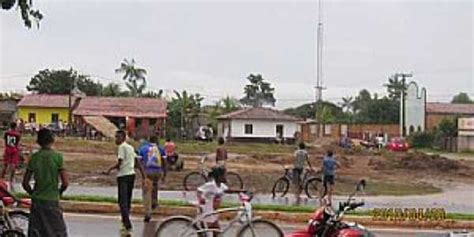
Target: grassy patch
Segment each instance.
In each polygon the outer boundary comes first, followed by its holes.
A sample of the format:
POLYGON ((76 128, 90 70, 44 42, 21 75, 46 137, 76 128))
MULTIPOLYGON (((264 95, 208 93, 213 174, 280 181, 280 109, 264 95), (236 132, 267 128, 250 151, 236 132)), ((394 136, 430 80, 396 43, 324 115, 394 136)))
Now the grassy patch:
MULTIPOLYGON (((392 181, 382 181, 366 180, 367 184, 365 191, 366 194, 371 196, 382 195, 404 196, 409 195, 423 195, 437 193, 443 192, 441 188, 435 187, 429 184, 419 183, 403 183, 392 181)), ((353 192, 357 181, 351 178, 346 178, 342 177, 339 179, 337 179, 336 186, 336 195, 347 195, 353 192)))

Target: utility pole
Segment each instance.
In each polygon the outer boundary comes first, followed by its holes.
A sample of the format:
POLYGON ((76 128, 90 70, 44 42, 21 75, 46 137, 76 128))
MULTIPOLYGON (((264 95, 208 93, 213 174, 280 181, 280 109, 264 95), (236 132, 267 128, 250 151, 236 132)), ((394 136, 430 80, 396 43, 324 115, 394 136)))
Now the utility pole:
POLYGON ((401 80, 403 86, 402 89, 400 99, 400 133, 402 137, 405 137, 406 135, 406 130, 405 107, 406 109, 405 100, 405 95, 406 79, 413 76, 412 73, 396 73, 394 76, 397 81, 399 77, 403 78, 401 80))
POLYGON ((317 36, 316 59, 317 57, 316 64, 316 70, 317 68, 316 75, 317 81, 315 89, 316 89, 315 100, 316 103, 322 101, 323 99, 323 90, 325 89, 323 86, 323 78, 322 69, 323 65, 322 61, 323 55, 323 33, 322 12, 322 0, 318 0, 318 19, 317 36))

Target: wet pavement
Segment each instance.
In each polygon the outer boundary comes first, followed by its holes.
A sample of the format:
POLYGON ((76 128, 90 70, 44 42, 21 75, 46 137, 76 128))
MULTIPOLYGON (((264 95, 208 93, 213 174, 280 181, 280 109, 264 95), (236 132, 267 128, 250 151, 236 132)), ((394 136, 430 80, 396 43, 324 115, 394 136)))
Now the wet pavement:
MULTIPOLYGON (((366 204, 362 209, 383 208, 443 208, 448 212, 465 213, 470 214, 474 213, 474 186, 464 185, 457 185, 442 193, 426 195, 400 196, 366 196, 363 198, 366 204)), ((64 195, 89 195, 109 197, 117 197, 117 187, 91 187, 72 185, 64 195)), ((270 194, 259 194, 254 197, 252 204, 267 204, 290 205, 294 205, 294 196, 290 194, 283 198, 277 198, 273 199, 270 194)), ((195 192, 173 191, 159 191, 159 198, 167 200, 181 200, 194 201, 196 197, 195 192)), ((302 197, 301 205, 316 206, 317 200, 313 199, 309 199, 302 197)), ((236 195, 225 195, 224 200, 230 202, 238 202, 236 195)), ((135 188, 133 198, 137 199, 141 199, 141 190, 135 188)), ((345 201, 346 196, 335 196, 333 202, 345 201)), ((17 187, 16 190, 22 190, 22 187, 17 187)))
MULTIPOLYGON (((107 236, 109 237, 120 236, 119 232, 120 222, 118 216, 89 215, 67 214, 65 216, 70 236, 73 237, 100 237, 107 236)), ((385 229, 371 229, 377 236, 386 237, 404 236, 411 237, 409 236, 418 237, 440 237, 449 236, 448 232, 436 230, 419 230, 385 229)), ((153 221, 145 225, 142 221, 140 217, 133 217, 134 229, 133 237, 154 237, 154 233, 159 223, 158 221, 153 221)), ((298 226, 280 225, 286 234, 290 233, 298 229, 304 228, 304 226, 298 226)), ((231 234, 230 232, 224 236, 235 236, 235 229, 233 229, 231 234)))

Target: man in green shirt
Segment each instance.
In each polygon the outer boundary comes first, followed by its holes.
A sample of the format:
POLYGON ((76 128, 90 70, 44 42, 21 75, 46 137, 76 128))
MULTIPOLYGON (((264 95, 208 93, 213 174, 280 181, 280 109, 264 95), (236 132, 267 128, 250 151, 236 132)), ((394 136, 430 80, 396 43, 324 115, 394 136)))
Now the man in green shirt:
POLYGON ((123 227, 122 232, 125 236, 130 236, 132 231, 132 224, 130 220, 130 214, 132 197, 135 178, 135 168, 139 168, 142 178, 143 183, 146 178, 144 170, 137 158, 134 148, 126 142, 126 133, 122 130, 116 131, 115 142, 118 147, 118 160, 116 164, 103 173, 109 175, 112 170, 118 170, 117 178, 118 192, 118 199, 121 215, 123 227))
POLYGON ((40 150, 32 155, 27 167, 22 184, 24 189, 32 198, 32 204, 30 210, 29 231, 28 236, 34 236, 34 231, 36 235, 42 236, 67 237, 67 229, 64 221, 63 214, 59 206, 59 200, 61 195, 68 188, 68 178, 64 167, 62 154, 55 151, 51 148, 54 142, 54 138, 53 134, 50 130, 43 128, 38 132, 37 139, 37 143, 41 146, 40 150), (30 184, 31 177, 34 177, 35 184, 33 190, 30 184), (59 180, 61 180, 61 185, 59 188, 59 180))

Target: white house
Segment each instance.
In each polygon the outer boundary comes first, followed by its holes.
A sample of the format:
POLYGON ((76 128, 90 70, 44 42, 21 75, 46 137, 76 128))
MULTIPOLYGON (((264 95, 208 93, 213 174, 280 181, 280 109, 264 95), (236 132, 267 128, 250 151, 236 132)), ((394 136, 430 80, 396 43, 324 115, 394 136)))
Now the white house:
POLYGON ((218 135, 231 140, 273 141, 279 137, 283 138, 287 141, 293 141, 295 134, 298 130, 297 122, 301 119, 286 114, 282 112, 268 108, 247 108, 227 114, 218 117, 218 135))

